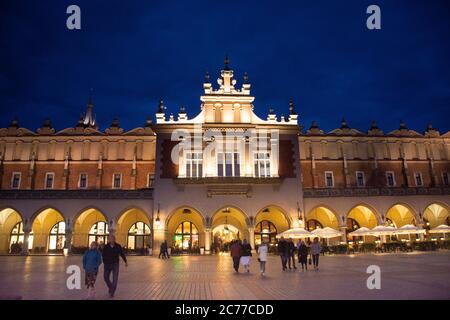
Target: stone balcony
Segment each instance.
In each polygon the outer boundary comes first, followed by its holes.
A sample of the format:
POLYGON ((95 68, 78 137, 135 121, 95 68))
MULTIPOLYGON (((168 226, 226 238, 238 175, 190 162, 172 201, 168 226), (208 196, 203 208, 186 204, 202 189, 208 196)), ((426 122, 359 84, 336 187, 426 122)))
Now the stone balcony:
POLYGON ((398 187, 390 188, 384 187, 382 188, 370 187, 364 188, 303 188, 304 198, 336 197, 353 197, 388 196, 407 196, 414 195, 412 196, 423 195, 450 195, 450 187, 398 187))

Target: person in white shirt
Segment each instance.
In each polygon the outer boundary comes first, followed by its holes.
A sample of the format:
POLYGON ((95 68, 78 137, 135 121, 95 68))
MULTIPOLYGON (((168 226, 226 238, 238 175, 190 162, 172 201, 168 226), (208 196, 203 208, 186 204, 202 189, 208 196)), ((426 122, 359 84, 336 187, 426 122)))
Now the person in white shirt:
POLYGON ((268 244, 265 242, 258 247, 258 260, 260 264, 260 272, 263 277, 265 274, 265 268, 267 259, 268 251, 268 244))

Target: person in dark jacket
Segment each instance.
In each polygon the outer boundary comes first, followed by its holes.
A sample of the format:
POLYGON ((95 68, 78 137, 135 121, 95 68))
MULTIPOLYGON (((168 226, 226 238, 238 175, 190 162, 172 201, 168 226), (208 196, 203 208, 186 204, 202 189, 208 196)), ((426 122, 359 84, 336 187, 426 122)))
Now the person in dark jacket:
POLYGON ((160 260, 162 255, 162 259, 165 259, 166 258, 167 244, 165 241, 161 243, 160 248, 159 258, 160 260))
POLYGON ((240 240, 237 240, 231 245, 230 250, 231 256, 233 260, 233 267, 235 271, 235 272, 239 272, 239 267, 240 259, 242 255, 242 246, 240 242, 240 240))
POLYGON ((298 263, 301 264, 302 270, 303 271, 309 269, 307 268, 308 248, 306 242, 300 239, 297 244, 298 258, 298 263))
POLYGON ((252 255, 251 250, 252 252, 252 248, 251 246, 247 241, 246 239, 243 240, 242 249, 242 255, 240 261, 244 267, 244 272, 245 270, 248 274, 250 271, 250 260, 252 255))
POLYGON ((297 268, 295 264, 295 255, 296 247, 294 243, 292 238, 289 238, 288 243, 288 266, 291 271, 291 261, 294 269, 295 271, 297 268))
POLYGON ((125 264, 125 266, 128 266, 126 257, 120 244, 116 243, 115 235, 108 235, 108 243, 103 247, 102 254, 104 266, 104 280, 109 290, 109 294, 111 298, 114 297, 115 292, 117 288, 118 279, 119 273, 119 257, 121 257, 125 264), (110 279, 111 273, 113 277, 112 283, 110 279))
POLYGON ((88 293, 87 299, 95 299, 95 291, 94 287, 96 280, 98 272, 99 267, 102 262, 102 255, 98 249, 98 245, 94 240, 91 244, 89 249, 84 253, 83 258, 83 268, 85 271, 85 283, 87 287, 88 293))
POLYGON ((287 270, 287 262, 289 249, 287 241, 283 238, 285 237, 281 237, 278 243, 278 254, 280 255, 282 266, 283 271, 287 270))

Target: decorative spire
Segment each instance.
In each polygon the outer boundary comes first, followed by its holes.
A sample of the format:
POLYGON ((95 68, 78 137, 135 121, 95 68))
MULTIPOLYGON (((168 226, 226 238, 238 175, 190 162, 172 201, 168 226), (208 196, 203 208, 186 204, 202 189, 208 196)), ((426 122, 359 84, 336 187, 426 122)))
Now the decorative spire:
POLYGON ((311 130, 312 129, 319 129, 317 122, 318 121, 313 120, 309 129, 311 130))
POLYGON ((289 104, 289 111, 290 115, 296 115, 294 103, 292 98, 291 97, 289 104))
POLYGON ((341 122, 341 126, 340 129, 349 129, 349 126, 348 126, 346 121, 344 117, 341 122))
POLYGON ((119 128, 119 120, 118 118, 114 118, 112 121, 111 126, 109 127, 115 128, 119 128))
POLYGON ((51 120, 48 118, 44 120, 42 127, 45 128, 50 128, 52 127, 51 120))
POLYGON ((161 98, 159 102, 158 110, 157 113, 164 113, 166 108, 165 108, 163 99, 161 98))
POLYGON ((427 127, 426 132, 433 131, 435 131, 435 129, 434 129, 432 124, 430 123, 428 123, 427 127))
POLYGON ((19 123, 17 117, 13 118, 13 119, 10 124, 10 128, 19 128, 19 123))
POLYGON ((152 126, 152 121, 151 117, 147 117, 146 122, 144 127, 145 127, 147 128, 152 126))
POLYGON ((230 62, 227 54, 224 59, 224 70, 228 70, 226 71, 230 70, 229 63, 230 62))
POLYGON ((186 110, 184 106, 182 104, 179 109, 179 113, 181 114, 185 114, 186 112, 186 110))
POLYGON ((399 130, 407 130, 407 128, 405 123, 402 119, 400 122, 399 130))
POLYGON ((247 72, 244 72, 243 80, 244 78, 244 84, 248 84, 249 82, 249 77, 247 72))
POLYGON ((86 128, 90 127, 91 128, 97 128, 96 124, 96 120, 94 115, 93 112, 93 100, 92 96, 93 90, 91 87, 90 92, 87 107, 87 109, 84 115, 83 116, 83 126, 86 128))
POLYGON ((275 114, 274 110, 271 106, 269 109, 269 115, 271 115, 275 114))
POLYGON ((205 83, 210 83, 210 76, 208 71, 206 71, 205 76, 205 83))
POLYGON ((371 123, 370 129, 368 130, 377 130, 379 129, 377 125, 376 121, 373 120, 371 123))

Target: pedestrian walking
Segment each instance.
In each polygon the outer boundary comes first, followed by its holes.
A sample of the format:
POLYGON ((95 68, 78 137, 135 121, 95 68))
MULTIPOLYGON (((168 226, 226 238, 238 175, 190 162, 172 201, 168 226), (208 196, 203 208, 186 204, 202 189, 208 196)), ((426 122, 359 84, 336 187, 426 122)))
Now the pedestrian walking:
POLYGON ((268 252, 268 246, 267 242, 263 242, 258 248, 258 252, 257 250, 258 255, 258 259, 260 266, 260 272, 262 276, 265 276, 266 265, 268 252))
POLYGON ((278 253, 281 259, 282 267, 282 269, 283 271, 287 270, 287 264, 288 254, 288 250, 289 250, 287 241, 283 238, 285 237, 281 237, 278 243, 278 253))
POLYGON ((160 246, 159 258, 160 260, 162 256, 162 259, 165 259, 166 255, 165 253, 167 250, 167 244, 164 240, 164 242, 162 242, 160 246))
POLYGON ((252 252, 251 254, 252 249, 251 245, 248 243, 246 239, 244 239, 242 245, 242 255, 240 261, 244 268, 244 272, 245 270, 248 274, 250 271, 250 262, 252 254, 252 252))
POLYGON ((308 249, 306 242, 300 239, 297 244, 298 262, 301 266, 302 267, 302 271, 307 270, 308 249))
POLYGON ((104 266, 104 280, 109 290, 109 294, 111 298, 114 297, 115 292, 117 288, 119 273, 119 257, 121 257, 124 262, 126 267, 128 266, 126 257, 120 244, 116 243, 115 235, 108 235, 108 243, 104 247, 102 253, 103 260, 104 266), (113 278, 111 283, 111 273, 113 278))
POLYGON ((102 255, 98 249, 98 245, 95 241, 90 244, 90 248, 84 253, 83 258, 83 268, 85 272, 85 284, 88 290, 87 299, 95 299, 95 284, 98 272, 99 267, 102 263, 102 255))
POLYGON ((292 238, 289 238, 288 243, 288 266, 291 271, 291 262, 294 269, 295 271, 297 268, 295 264, 295 255, 296 247, 294 243, 292 238))
POLYGON ((320 243, 318 237, 316 237, 311 245, 311 249, 310 247, 313 264, 315 270, 318 271, 319 260, 319 256, 322 250, 321 244, 320 243))
POLYGON ((232 259, 233 259, 233 267, 236 273, 240 272, 239 271, 239 267, 240 261, 242 254, 242 246, 240 242, 240 240, 235 240, 230 247, 230 251, 232 259))

